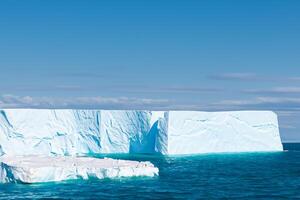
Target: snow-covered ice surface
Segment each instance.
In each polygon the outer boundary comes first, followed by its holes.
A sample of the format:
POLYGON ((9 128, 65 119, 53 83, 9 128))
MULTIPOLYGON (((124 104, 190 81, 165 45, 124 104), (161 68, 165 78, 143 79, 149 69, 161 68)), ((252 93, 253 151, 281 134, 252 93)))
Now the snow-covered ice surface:
POLYGON ((107 158, 102 159, 85 157, 55 156, 2 156, 0 159, 0 183, 7 183, 11 182, 16 183, 28 183, 51 182, 80 179, 96 178, 100 179, 107 178, 118 178, 122 177, 145 176, 153 177, 158 175, 159 169, 149 162, 143 162, 123 160, 119 160, 107 158))
POLYGON ((160 154, 169 154, 173 155, 180 154, 210 153, 219 152, 242 152, 265 151, 283 151, 280 137, 277 117, 275 113, 268 111, 251 111, 217 112, 179 111, 162 111, 106 110, 68 110, 34 109, 2 109, 0 113, 0 155, 75 155, 99 153, 137 153, 160 154))

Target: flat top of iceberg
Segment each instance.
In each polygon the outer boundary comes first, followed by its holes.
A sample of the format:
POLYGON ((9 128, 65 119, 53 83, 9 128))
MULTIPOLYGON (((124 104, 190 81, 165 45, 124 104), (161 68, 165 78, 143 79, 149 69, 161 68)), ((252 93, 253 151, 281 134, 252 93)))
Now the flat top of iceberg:
POLYGON ((87 167, 102 168, 125 167, 136 167, 143 166, 154 167, 153 163, 147 162, 143 162, 127 160, 123 160, 107 158, 102 159, 96 158, 86 157, 64 156, 49 156, 36 155, 32 156, 4 156, 0 157, 0 162, 6 163, 8 165, 17 167, 30 168, 56 167, 87 167))

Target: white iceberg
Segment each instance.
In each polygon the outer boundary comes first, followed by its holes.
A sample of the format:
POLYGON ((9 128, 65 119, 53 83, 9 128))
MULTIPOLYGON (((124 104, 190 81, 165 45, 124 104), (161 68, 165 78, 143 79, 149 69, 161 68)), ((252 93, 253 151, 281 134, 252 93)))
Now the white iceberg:
POLYGON ((281 141, 279 131, 277 116, 274 112, 264 111, 250 111, 228 112, 202 112, 184 111, 180 112, 176 111, 170 111, 167 117, 168 125, 168 143, 167 154, 188 154, 209 153, 232 152, 247 152, 270 151, 282 151, 283 147, 281 141))
POLYGON ((54 156, 15 156, 11 157, 7 156, 2 156, 0 159, 0 183, 29 183, 52 182, 68 180, 82 179, 97 178, 97 179, 110 178, 130 177, 137 176, 147 176, 152 177, 158 175, 159 171, 154 165, 149 162, 143 162, 111 159, 107 158, 103 159, 84 157, 54 156))
POLYGON ((184 154, 224 152, 283 151, 280 137, 277 116, 274 112, 264 111, 207 112, 189 111, 162 111, 106 110, 64 110, 42 109, 2 109, 0 113, 0 155, 75 155, 99 153, 139 153, 173 155, 184 154))

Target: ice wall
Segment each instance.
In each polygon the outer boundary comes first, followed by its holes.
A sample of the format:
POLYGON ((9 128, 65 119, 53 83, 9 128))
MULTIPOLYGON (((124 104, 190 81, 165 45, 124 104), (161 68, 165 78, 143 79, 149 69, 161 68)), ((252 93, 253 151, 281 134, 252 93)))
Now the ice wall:
POLYGON ((133 153, 186 154, 220 152, 268 151, 282 151, 282 146, 279 133, 277 117, 275 113, 266 111, 215 112, 177 111, 152 111, 77 110, 17 109, 5 109, 0 111, 0 155, 29 155, 33 154, 52 155, 70 155, 90 153, 133 153))
POLYGON ((274 112, 264 111, 255 111, 219 112, 214 112, 170 111, 168 115, 168 154, 185 154, 206 153, 229 152, 242 152, 265 151, 282 151, 283 149, 280 137, 277 116, 274 112))

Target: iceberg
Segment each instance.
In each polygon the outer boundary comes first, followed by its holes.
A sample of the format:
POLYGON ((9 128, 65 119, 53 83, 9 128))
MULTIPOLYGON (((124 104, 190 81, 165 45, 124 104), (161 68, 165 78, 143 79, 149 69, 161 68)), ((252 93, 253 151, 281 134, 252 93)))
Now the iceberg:
POLYGON ((221 112, 179 111, 147 111, 125 110, 72 110, 63 109, 59 110, 51 109, 1 109, 0 114, 0 155, 35 155, 54 156, 63 155, 67 156, 76 155, 102 153, 133 153, 173 155, 227 152, 283 151, 280 136, 277 115, 270 111, 243 111, 221 112))
POLYGON ((174 111, 169 112, 167 117, 168 125, 168 154, 187 154, 210 153, 235 152, 283 151, 279 130, 277 116, 274 112, 266 111, 248 111, 226 112, 200 112, 184 111, 180 112, 174 111))
POLYGON ((143 162, 123 160, 118 160, 107 158, 101 159, 85 157, 55 156, 15 156, 11 157, 7 156, 2 156, 0 159, 0 183, 29 183, 52 182, 68 180, 83 179, 95 178, 99 179, 108 178, 115 178, 139 176, 146 176, 150 177, 157 176, 159 171, 154 165, 149 162, 143 162))

